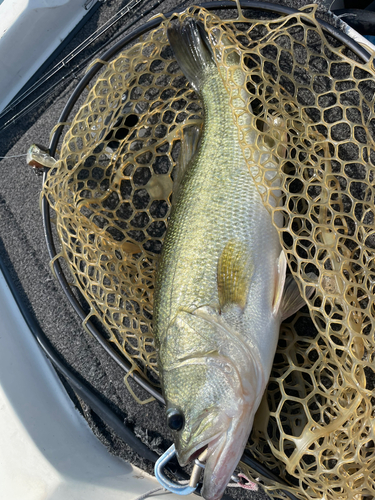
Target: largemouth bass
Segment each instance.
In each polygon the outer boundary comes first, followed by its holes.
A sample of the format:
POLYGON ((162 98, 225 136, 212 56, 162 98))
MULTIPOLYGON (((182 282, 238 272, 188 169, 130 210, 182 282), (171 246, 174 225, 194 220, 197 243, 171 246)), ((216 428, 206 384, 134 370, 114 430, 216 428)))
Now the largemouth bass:
POLYGON ((157 277, 154 306, 154 328, 158 346, 159 368, 167 409, 167 423, 173 431, 178 460, 182 466, 207 448, 207 457, 202 494, 206 500, 216 500, 220 498, 242 454, 268 380, 277 343, 281 320, 299 308, 303 303, 294 282, 285 287, 286 260, 282 252, 277 232, 255 186, 241 149, 228 93, 213 57, 207 33, 191 18, 181 26, 168 29, 170 45, 183 72, 202 99, 204 108, 204 124, 200 139, 194 129, 187 134, 178 174, 178 190, 173 192, 174 201, 157 277))

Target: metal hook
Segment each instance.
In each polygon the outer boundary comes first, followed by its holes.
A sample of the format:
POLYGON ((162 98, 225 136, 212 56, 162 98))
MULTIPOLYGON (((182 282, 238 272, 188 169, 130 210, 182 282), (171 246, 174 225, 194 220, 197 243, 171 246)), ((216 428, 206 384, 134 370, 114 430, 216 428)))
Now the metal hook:
POLYGON ((195 463, 189 483, 190 484, 185 485, 172 481, 166 477, 163 470, 165 466, 176 454, 175 446, 174 444, 156 461, 154 471, 155 475, 159 483, 166 489, 178 495, 187 495, 193 493, 197 488, 202 469, 204 469, 203 459, 205 460, 207 453, 206 449, 195 461, 195 463))

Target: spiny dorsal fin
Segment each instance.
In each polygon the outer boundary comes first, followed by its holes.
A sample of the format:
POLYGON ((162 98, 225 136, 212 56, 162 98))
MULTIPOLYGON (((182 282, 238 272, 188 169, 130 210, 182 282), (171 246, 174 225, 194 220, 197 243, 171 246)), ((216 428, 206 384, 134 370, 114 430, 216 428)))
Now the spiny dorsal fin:
POLYGON ((193 158, 198 149, 201 136, 201 127, 197 125, 193 125, 184 129, 183 133, 183 137, 181 141, 181 149, 178 161, 176 168, 176 173, 174 178, 173 187, 173 203, 177 198, 177 193, 188 166, 193 158))
POLYGON ((253 264, 247 247, 240 240, 230 240, 225 246, 223 251, 219 259, 217 276, 218 292, 220 307, 222 311, 226 306, 234 304, 239 306, 242 310, 245 307, 249 289, 250 281, 253 271, 253 264))

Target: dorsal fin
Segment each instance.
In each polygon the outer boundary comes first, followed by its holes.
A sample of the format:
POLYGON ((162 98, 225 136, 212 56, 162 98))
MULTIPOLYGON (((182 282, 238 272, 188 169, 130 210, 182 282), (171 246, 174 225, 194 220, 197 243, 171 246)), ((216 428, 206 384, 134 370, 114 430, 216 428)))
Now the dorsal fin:
POLYGON ((191 162, 197 151, 198 150, 201 136, 201 127, 198 125, 191 125, 193 126, 186 127, 183 131, 183 136, 181 142, 181 148, 176 168, 176 172, 174 177, 173 188, 173 204, 177 198, 177 193, 188 166, 191 162))

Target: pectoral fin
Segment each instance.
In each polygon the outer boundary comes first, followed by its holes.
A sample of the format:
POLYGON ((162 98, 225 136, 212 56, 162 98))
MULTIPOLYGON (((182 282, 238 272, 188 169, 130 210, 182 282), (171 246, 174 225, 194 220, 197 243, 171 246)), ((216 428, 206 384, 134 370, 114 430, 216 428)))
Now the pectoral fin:
POLYGON ((217 280, 219 301, 221 310, 233 304, 239 306, 242 310, 245 307, 249 289, 250 281, 253 271, 253 264, 248 250, 246 246, 238 240, 231 240, 226 245, 219 259, 218 265, 217 280))

